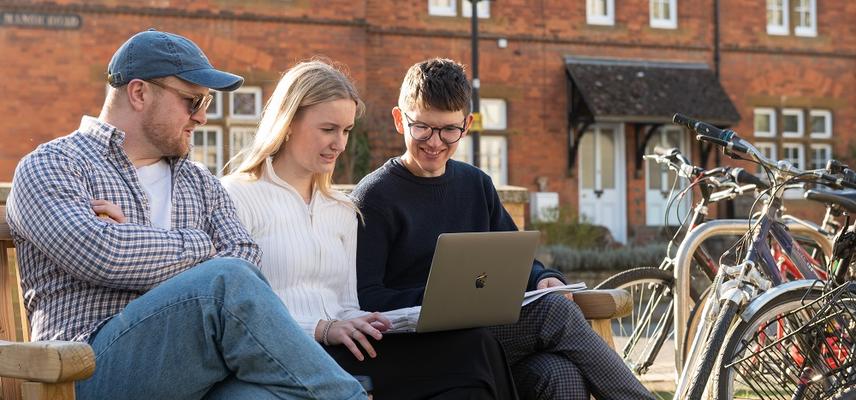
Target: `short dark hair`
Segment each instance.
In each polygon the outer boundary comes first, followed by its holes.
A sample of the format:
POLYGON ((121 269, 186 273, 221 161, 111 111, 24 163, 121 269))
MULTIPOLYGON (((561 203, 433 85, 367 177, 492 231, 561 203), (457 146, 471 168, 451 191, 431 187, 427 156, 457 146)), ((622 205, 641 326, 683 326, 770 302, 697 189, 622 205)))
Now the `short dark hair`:
POLYGON ((463 65, 453 60, 440 58, 432 58, 418 63, 410 67, 402 83, 398 103, 399 107, 407 109, 418 109, 446 111, 463 111, 465 116, 470 113, 472 89, 469 81, 466 76, 463 65))

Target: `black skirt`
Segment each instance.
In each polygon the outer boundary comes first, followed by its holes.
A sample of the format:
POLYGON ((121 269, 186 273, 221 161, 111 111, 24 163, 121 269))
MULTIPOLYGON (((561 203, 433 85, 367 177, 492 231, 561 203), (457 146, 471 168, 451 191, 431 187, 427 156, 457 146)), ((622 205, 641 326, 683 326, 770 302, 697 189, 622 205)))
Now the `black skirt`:
POLYGON ((374 399, 517 399, 516 392, 502 346, 485 328, 460 330, 419 334, 415 333, 386 335, 379 341, 369 338, 378 356, 373 359, 367 356, 361 363, 345 346, 325 346, 325 350, 350 374, 369 376, 372 382, 374 399))

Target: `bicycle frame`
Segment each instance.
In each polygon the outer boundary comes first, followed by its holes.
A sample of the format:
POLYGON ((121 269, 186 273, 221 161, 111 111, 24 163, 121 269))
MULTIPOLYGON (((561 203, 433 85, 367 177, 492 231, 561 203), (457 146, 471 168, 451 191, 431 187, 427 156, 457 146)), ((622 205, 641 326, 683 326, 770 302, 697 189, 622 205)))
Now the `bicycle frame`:
MULTIPOLYGON (((749 266, 750 270, 757 267, 771 283, 773 287, 782 284, 783 280, 771 251, 770 238, 778 244, 804 277, 810 279, 815 279, 817 275, 804 257, 801 247, 785 228, 785 224, 781 220, 778 213, 781 208, 781 199, 773 198, 765 207, 764 213, 760 219, 752 225, 753 235, 750 249, 745 258, 739 265, 749 266)), ((675 394, 676 398, 681 398, 685 393, 702 350, 702 346, 706 343, 711 324, 708 318, 702 318, 699 323, 698 332, 688 353, 690 357, 682 363, 675 365, 683 365, 675 394)), ((683 268, 675 268, 678 287, 678 297, 683 297, 689 293, 689 280, 682 273, 679 280, 678 274, 683 268)), ((703 309, 703 316, 714 315, 714 310, 725 297, 721 299, 719 295, 715 294, 708 298, 703 309)), ((745 305, 752 300, 746 296, 745 290, 739 287, 735 290, 731 290, 726 293, 732 300, 745 305)), ((679 310, 684 309, 688 302, 680 306, 676 305, 676 318, 679 310)), ((676 359, 681 356, 680 351, 676 351, 676 359)), ((742 232, 745 232, 745 220, 742 232)), ((685 320, 677 318, 676 322, 685 320)), ((762 291, 767 288, 758 288, 762 291)), ((676 337, 676 346, 679 342, 676 337)))
MULTIPOLYGON (((675 363, 678 374, 683 371, 684 362, 682 353, 684 337, 686 333, 685 321, 689 321, 689 316, 691 304, 690 293, 691 264, 697 250, 705 240, 715 236, 732 235, 741 235, 746 233, 748 220, 734 219, 720 219, 702 223, 688 233, 678 249, 674 258, 675 294, 675 311, 674 315, 675 339, 675 363)), ((795 234, 805 236, 819 244, 824 254, 828 257, 832 257, 832 245, 831 238, 816 224, 806 221, 798 221, 789 219, 784 222, 784 226, 795 234)), ((778 229, 786 229, 780 225, 778 229)), ((790 251, 794 251, 792 245, 790 251)))

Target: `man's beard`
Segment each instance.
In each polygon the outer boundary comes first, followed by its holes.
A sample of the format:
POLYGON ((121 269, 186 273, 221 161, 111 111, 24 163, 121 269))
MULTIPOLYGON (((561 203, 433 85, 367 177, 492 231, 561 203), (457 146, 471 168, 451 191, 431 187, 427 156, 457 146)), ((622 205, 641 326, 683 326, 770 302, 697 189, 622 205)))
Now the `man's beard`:
MULTIPOLYGON (((166 124, 154 122, 157 118, 155 115, 150 115, 144 118, 142 129, 144 135, 151 145, 155 147, 162 157, 183 157, 188 153, 190 148, 189 139, 186 139, 183 130, 178 134, 169 131, 175 129, 170 127, 166 124)), ((158 114, 156 110, 152 110, 152 114, 158 114)))

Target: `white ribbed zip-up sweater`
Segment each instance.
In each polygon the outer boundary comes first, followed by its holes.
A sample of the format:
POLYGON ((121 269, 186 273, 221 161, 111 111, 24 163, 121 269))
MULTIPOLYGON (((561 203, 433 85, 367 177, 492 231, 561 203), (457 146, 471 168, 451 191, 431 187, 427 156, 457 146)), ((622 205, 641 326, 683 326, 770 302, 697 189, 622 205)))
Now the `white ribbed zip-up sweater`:
POLYGON ((316 189, 308 205, 294 188, 275 174, 270 159, 267 159, 261 179, 254 180, 245 175, 231 175, 223 178, 222 183, 235 203, 239 217, 262 250, 261 270, 295 319, 306 332, 313 337, 316 326, 321 319, 348 319, 368 314, 359 310, 356 285, 356 251, 357 219, 355 211, 341 201, 350 202, 347 197, 337 192, 333 193, 339 200, 326 197, 316 189))

